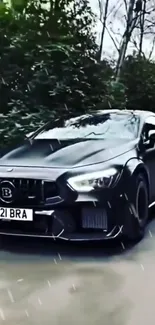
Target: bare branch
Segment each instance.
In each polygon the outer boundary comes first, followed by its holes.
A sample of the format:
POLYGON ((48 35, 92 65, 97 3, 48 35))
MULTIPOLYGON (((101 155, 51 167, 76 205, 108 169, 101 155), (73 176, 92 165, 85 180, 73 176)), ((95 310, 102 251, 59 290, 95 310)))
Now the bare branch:
POLYGON ((126 12, 126 14, 128 9, 127 2, 126 0, 123 0, 125 6, 126 12))
MULTIPOLYGON (((136 49, 138 53, 139 51, 139 46, 136 41, 135 38, 132 38, 130 41, 134 46, 136 49)), ((142 50, 142 53, 141 53, 145 59, 145 54, 142 50)))
POLYGON ((99 18, 102 23, 103 17, 103 1, 102 0, 98 0, 99 12, 99 14, 100 18, 99 18))
POLYGON ((116 72, 116 81, 118 81, 120 77, 121 70, 125 57, 127 49, 128 44, 130 40, 132 33, 136 25, 138 17, 137 13, 136 12, 134 18, 133 16, 135 1, 136 0, 130 0, 129 5, 127 16, 127 20, 126 29, 123 36, 122 40, 122 44, 120 48, 118 62, 117 61, 116 72))
POLYGON ((148 59, 150 60, 152 56, 155 46, 155 36, 154 36, 151 50, 150 51, 148 59))
POLYGON ((107 26, 106 25, 106 29, 111 39, 112 40, 115 47, 119 54, 119 47, 118 47, 114 38, 111 34, 107 26))
POLYGON ((112 10, 109 13, 107 17, 109 17, 113 13, 113 18, 115 18, 122 6, 124 5, 121 3, 120 4, 118 2, 119 6, 117 7, 116 6, 113 6, 112 10), (115 10, 115 11, 114 10, 115 10), (114 11, 114 12, 113 12, 114 11))
POLYGON ((111 26, 110 28, 111 32, 116 35, 120 36, 122 39, 122 34, 120 32, 116 31, 115 32, 111 26))

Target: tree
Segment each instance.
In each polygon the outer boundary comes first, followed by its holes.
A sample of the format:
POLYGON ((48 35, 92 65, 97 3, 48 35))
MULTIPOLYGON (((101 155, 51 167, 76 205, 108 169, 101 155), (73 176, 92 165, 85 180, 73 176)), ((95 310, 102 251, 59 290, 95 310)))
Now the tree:
MULTIPOLYGON (((23 132, 30 132, 34 125, 38 126, 42 122, 46 121, 49 117, 54 118, 61 116, 75 115, 85 112, 96 106, 97 103, 106 100, 108 95, 107 80, 104 76, 109 78, 110 74, 101 69, 101 65, 97 61, 98 46, 96 45, 95 38, 92 28, 95 22, 95 18, 87 0, 74 1, 70 0, 56 1, 50 1, 50 6, 42 7, 43 1, 28 1, 24 2, 24 6, 18 3, 12 2, 12 8, 3 7, 0 11, 0 52, 1 58, 0 65, 2 81, 0 85, 0 95, 2 99, 1 106, 1 112, 3 116, 2 127, 5 122, 7 126, 5 133, 11 134, 11 138, 6 136, 4 142, 19 140, 19 134, 23 135, 23 132)), ((105 71, 111 71, 110 66, 106 62, 104 65, 105 71)), ((4 129, 2 128, 1 135, 4 139, 4 129)), ((44 6, 47 2, 48 1, 44 1, 44 6)))
POLYGON ((127 49, 128 44, 130 40, 132 33, 136 25, 138 17, 139 11, 134 13, 135 0, 130 0, 129 3, 127 14, 127 19, 125 31, 122 39, 122 43, 120 48, 119 51, 119 55, 116 68, 116 81, 118 81, 120 77, 121 70, 123 65, 127 49))
POLYGON ((126 60, 122 71, 122 81, 126 87, 126 94, 128 99, 127 104, 127 108, 132 109, 148 110, 155 111, 155 91, 154 93, 155 85, 155 62, 149 60, 143 57, 139 57, 139 55, 135 56, 137 57, 128 56, 126 60))
POLYGON ((102 22, 102 28, 101 37, 99 49, 99 59, 101 62, 102 54, 103 44, 105 32, 106 26, 107 17, 108 13, 109 0, 106 0, 105 4, 105 8, 103 13, 103 0, 98 0, 100 15, 99 13, 100 19, 101 24, 102 22))

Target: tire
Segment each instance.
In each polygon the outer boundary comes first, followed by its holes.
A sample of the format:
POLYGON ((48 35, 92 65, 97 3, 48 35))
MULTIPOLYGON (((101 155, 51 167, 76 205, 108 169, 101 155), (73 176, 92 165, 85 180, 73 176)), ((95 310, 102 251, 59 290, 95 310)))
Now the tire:
POLYGON ((129 191, 125 194, 125 201, 124 212, 125 220, 123 230, 123 234, 128 241, 133 241, 137 242, 141 240, 144 236, 145 232, 145 228, 148 220, 148 192, 147 185, 145 179, 145 177, 141 174, 137 174, 139 175, 134 175, 132 181, 132 186, 129 191))

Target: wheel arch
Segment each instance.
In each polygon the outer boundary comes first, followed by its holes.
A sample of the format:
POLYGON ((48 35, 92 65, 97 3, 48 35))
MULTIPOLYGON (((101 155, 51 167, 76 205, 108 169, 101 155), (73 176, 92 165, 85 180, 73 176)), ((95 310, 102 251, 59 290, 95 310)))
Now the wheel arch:
POLYGON ((142 160, 140 160, 137 158, 132 158, 127 162, 125 167, 126 167, 129 173, 130 177, 133 177, 139 174, 142 174, 145 179, 148 191, 148 198, 150 198, 150 177, 149 172, 146 165, 144 164, 142 160))

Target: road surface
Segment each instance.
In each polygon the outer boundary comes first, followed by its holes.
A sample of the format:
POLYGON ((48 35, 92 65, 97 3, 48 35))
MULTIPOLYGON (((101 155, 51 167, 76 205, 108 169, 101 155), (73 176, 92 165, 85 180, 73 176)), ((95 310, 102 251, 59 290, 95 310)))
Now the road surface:
POLYGON ((43 240, 17 239, 1 238, 0 263, 0 324, 15 325, 71 325, 144 325, 148 324, 151 325, 155 323, 155 221, 151 221, 148 226, 147 232, 144 240, 136 246, 128 249, 120 242, 105 243, 92 247, 92 245, 78 245, 59 243, 55 243, 43 240))

